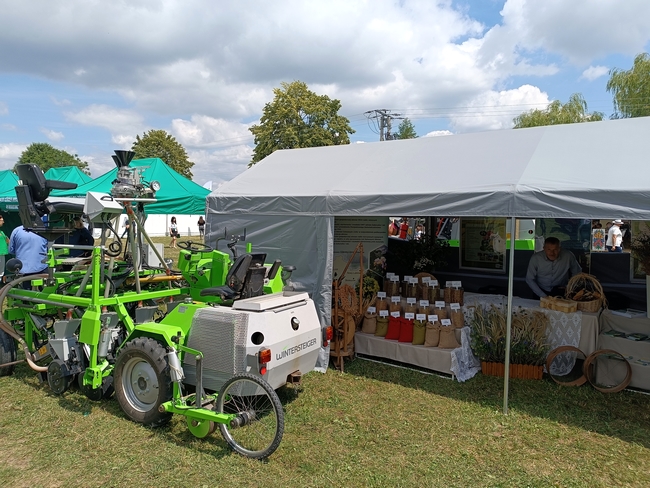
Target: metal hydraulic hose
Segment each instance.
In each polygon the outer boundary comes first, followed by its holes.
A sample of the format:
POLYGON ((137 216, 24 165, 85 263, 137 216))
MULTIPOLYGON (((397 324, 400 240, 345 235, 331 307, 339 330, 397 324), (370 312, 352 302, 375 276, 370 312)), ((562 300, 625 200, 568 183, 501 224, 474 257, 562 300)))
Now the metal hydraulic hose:
MULTIPOLYGON (((26 361, 33 370, 39 372, 46 372, 49 367, 39 366, 36 364, 27 344, 24 340, 4 318, 4 314, 0 314, 0 328, 10 336, 20 343, 24 352, 26 361)), ((48 278, 48 274, 38 274, 34 275, 24 276, 7 283, 0 291, 0 304, 3 304, 10 290, 22 282, 35 279, 43 279, 48 278)))

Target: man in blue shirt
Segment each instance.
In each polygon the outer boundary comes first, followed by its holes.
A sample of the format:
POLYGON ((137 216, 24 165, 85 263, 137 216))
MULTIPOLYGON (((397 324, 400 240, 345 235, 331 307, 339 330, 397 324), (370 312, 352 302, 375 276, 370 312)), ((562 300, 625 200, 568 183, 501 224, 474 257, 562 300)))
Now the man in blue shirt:
POLYGON ((33 232, 27 230, 21 225, 13 230, 10 237, 9 248, 9 253, 13 255, 22 262, 21 274, 25 275, 43 273, 48 267, 45 262, 47 254, 47 243, 46 239, 33 232))
POLYGON ((561 249, 559 240, 554 237, 550 237, 545 240, 543 251, 534 254, 529 261, 526 278, 526 282, 533 292, 541 298, 547 296, 564 295, 564 288, 568 282, 569 278, 583 272, 574 255, 569 251, 561 249))

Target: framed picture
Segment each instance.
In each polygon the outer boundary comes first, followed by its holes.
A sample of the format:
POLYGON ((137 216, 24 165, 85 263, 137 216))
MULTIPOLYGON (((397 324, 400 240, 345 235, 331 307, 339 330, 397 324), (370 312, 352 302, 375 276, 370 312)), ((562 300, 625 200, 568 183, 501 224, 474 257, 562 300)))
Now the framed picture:
POLYGON ((506 218, 460 218, 461 229, 460 248, 460 268, 488 270, 505 274, 506 237, 506 218))

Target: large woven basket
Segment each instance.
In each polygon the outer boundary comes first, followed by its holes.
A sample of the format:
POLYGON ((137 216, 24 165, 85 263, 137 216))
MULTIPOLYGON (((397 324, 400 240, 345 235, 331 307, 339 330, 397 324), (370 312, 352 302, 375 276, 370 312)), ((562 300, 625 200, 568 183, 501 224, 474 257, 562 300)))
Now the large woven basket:
POLYGON ((601 308, 603 304, 602 298, 597 300, 585 301, 577 301, 577 310, 584 312, 593 313, 598 312, 601 308))

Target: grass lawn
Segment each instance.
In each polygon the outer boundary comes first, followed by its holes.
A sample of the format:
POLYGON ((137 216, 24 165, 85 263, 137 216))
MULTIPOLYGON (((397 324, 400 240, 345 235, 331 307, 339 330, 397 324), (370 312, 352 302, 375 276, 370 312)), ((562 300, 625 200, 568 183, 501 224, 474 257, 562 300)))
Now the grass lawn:
POLYGON ((502 380, 480 375, 465 383, 357 359, 347 363, 345 375, 329 369, 326 374, 312 373, 304 377, 302 391, 280 390, 286 415, 285 435, 278 451, 266 462, 248 460, 230 451, 218 433, 199 441, 188 432, 183 417, 175 416, 169 426, 155 431, 126 420, 114 399, 93 403, 73 389, 58 398, 24 364, 13 376, 0 378, 0 434, 4 462, 0 464, 2 487, 44 486, 169 486, 180 484, 195 486, 348 486, 571 487, 650 486, 650 396, 629 392, 607 395, 586 386, 575 388, 561 387, 549 380, 511 380, 510 415, 502 415, 502 380))
MULTIPOLYGON (((330 369, 326 374, 310 373, 304 377, 301 391, 279 390, 285 411, 285 434, 279 449, 265 462, 249 460, 231 451, 218 433, 203 440, 195 439, 187 430, 184 418, 176 415, 168 426, 154 431, 127 420, 114 399, 93 403, 74 389, 56 397, 25 364, 17 366, 15 375, 0 378, 0 444, 3 454, 0 464, 0 487, 102 487, 233 486, 327 487, 331 486, 476 487, 650 487, 650 396, 628 391, 604 395, 587 386, 574 388, 557 386, 551 379, 510 381, 510 415, 502 415, 502 379, 480 375, 465 383, 358 359, 346 362, 344 375, 330 369)), ((179 250, 165 247, 165 257, 173 258, 176 269, 179 250)), ((169 237, 152 239, 169 246, 169 237)))

